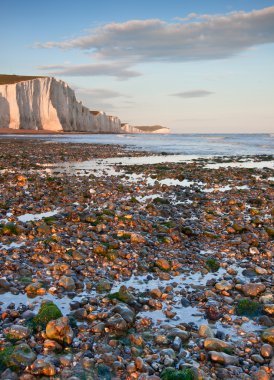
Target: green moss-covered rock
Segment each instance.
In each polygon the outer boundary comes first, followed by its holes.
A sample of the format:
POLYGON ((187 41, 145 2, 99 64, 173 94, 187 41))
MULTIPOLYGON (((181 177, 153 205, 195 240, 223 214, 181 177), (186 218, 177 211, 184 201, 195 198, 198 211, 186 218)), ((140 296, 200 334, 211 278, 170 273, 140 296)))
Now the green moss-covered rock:
POLYGON ((105 279, 100 279, 97 284, 96 287, 96 291, 99 293, 109 292, 110 291, 112 287, 112 283, 109 281, 105 279))
POLYGON ((216 259, 214 258, 208 258, 206 261, 206 265, 207 269, 211 272, 215 272, 219 270, 220 266, 220 265, 216 259))
POLYGON ((0 235, 8 235, 6 236, 18 235, 21 231, 21 229, 14 223, 8 223, 1 225, 0 231, 0 235))
POLYGON ((180 371, 175 370, 177 369, 170 368, 166 368, 161 374, 160 376, 162 380, 194 380, 194 375, 192 370, 187 368, 180 371))
POLYGON ((126 286, 122 285, 119 290, 120 291, 110 294, 109 297, 111 299, 116 299, 120 301, 125 303, 129 303, 133 301, 134 301, 134 297, 128 290, 126 286))
POLYGON ((14 346, 9 346, 0 351, 0 371, 2 371, 7 368, 9 367, 9 363, 10 357, 13 352, 14 348, 14 346))
POLYGON ((36 359, 36 355, 26 343, 22 343, 14 347, 13 351, 10 355, 7 361, 7 366, 10 368, 17 370, 23 369, 28 366, 32 364, 36 359))
POLYGON ((51 320, 55 320, 63 316, 62 313, 58 307, 52 302, 48 301, 41 305, 41 306, 38 313, 33 319, 32 324, 34 329, 36 330, 40 330, 45 328, 46 326, 51 320))
POLYGON ((243 298, 244 299, 239 300, 239 301, 236 307, 236 314, 238 315, 252 317, 257 316, 262 311, 262 307, 260 303, 253 301, 252 300, 243 298))

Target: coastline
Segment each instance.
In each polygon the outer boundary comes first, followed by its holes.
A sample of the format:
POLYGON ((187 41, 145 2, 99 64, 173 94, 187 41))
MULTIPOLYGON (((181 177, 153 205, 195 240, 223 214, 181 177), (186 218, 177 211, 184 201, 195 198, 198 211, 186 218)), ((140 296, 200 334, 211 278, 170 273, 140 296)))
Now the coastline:
MULTIPOLYGON (((0 285, 3 298, 2 312, 7 316, 0 323, 1 330, 13 334, 19 318, 24 328, 28 328, 27 315, 38 312, 42 301, 50 298, 72 322, 66 331, 71 338, 67 343, 55 337, 50 343, 43 326, 27 332, 25 339, 28 344, 34 341, 38 349, 31 348, 34 354, 39 355, 43 363, 47 363, 49 355, 54 358, 43 374, 67 372, 71 376, 97 375, 102 364, 107 374, 121 378, 134 375, 136 379, 146 373, 159 379, 160 373, 171 365, 179 365, 184 350, 184 364, 204 379, 211 379, 213 373, 222 376, 235 376, 233 370, 252 376, 256 368, 265 367, 271 362, 261 353, 262 347, 273 339, 273 284, 271 278, 273 271, 273 228, 270 223, 273 212, 273 184, 274 170, 266 167, 216 167, 216 164, 242 163, 239 158, 199 158, 186 162, 164 162, 151 164, 148 152, 125 150, 121 145, 105 145, 50 142, 49 141, 0 139, 1 168, 1 242, 2 260, 0 285), (56 342, 63 347, 73 347, 74 360, 60 360, 54 352, 60 350, 56 342), (146 165, 123 165, 123 157, 148 157, 146 165), (257 310, 243 309, 241 302, 243 298, 257 303, 257 310), (107 162, 108 157, 120 157, 121 162, 111 166, 107 162), (263 362, 254 361, 251 355, 260 355, 263 362), (96 160, 96 165, 89 169, 88 160, 96 160), (80 167, 76 164, 86 161, 87 165, 80 167), (25 307, 18 308, 21 301, 25 307), (234 369, 225 367, 232 364, 234 369), (251 342, 254 348, 249 350, 251 342)), ((263 162, 268 157, 258 156, 253 161, 263 162)))

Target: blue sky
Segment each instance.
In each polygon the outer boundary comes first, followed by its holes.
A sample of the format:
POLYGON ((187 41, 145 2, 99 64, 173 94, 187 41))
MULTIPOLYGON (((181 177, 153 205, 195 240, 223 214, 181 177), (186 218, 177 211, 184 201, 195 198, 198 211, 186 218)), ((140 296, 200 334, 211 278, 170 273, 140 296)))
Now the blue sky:
POLYGON ((159 124, 169 127, 175 132, 274 132, 274 2, 261 0, 213 1, 145 0, 103 0, 99 1, 65 0, 39 2, 32 0, 3 0, 0 4, 1 22, 0 29, 2 37, 0 41, 1 52, 0 73, 39 75, 52 75, 67 82, 75 89, 77 98, 92 109, 100 109, 120 117, 123 121, 135 125, 159 124))

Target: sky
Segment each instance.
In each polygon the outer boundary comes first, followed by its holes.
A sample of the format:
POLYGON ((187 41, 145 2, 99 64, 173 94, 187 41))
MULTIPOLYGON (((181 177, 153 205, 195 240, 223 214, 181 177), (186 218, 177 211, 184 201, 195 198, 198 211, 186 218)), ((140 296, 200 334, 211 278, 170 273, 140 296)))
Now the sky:
POLYGON ((173 133, 274 133, 274 1, 260 0, 191 0, 49 0, 45 1, 29 0, 1 0, 0 5, 1 22, 0 27, 1 36, 0 43, 1 52, 0 73, 7 74, 53 76, 68 83, 75 90, 77 99, 92 110, 102 110, 132 125, 160 125, 170 128, 173 133))

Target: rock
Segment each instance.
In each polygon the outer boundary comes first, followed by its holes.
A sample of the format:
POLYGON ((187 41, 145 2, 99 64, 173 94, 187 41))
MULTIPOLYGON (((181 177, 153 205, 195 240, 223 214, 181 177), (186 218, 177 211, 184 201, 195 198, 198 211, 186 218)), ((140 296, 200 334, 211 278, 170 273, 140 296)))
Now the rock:
POLYGON ((229 282, 225 280, 223 280, 221 281, 217 283, 216 282, 215 288, 218 290, 223 291, 227 291, 232 289, 234 285, 229 282))
POLYGON ((110 331, 112 333, 117 336, 123 335, 127 333, 128 329, 128 325, 126 321, 123 319, 121 315, 117 313, 118 314, 116 314, 108 319, 106 323, 106 325, 110 331))
POLYGON ((47 324, 46 329, 46 334, 49 339, 53 339, 62 344, 66 344, 70 345, 72 343, 73 339, 73 332, 70 326, 69 325, 69 321, 67 317, 61 317, 61 318, 54 320, 51 321, 47 324))
POLYGON ((265 312, 270 315, 274 315, 274 304, 265 304, 264 307, 263 306, 265 312))
POLYGON ((266 288, 266 287, 264 284, 260 283, 250 283, 242 285, 241 289, 242 291, 246 296, 255 297, 259 294, 264 292, 266 288))
POLYGON ((15 340, 19 340, 28 338, 30 336, 30 332, 28 328, 20 325, 12 325, 4 330, 4 332, 8 337, 10 339, 15 340))
POLYGON ((267 359, 272 357, 273 355, 273 349, 271 345, 269 344, 263 344, 260 350, 261 355, 265 358, 267 358, 267 359))
POLYGON ((182 297, 181 299, 181 303, 183 307, 187 307, 190 306, 190 302, 186 297, 182 297))
POLYGON ((68 291, 73 291, 75 288, 75 282, 72 277, 64 276, 62 276, 59 281, 59 286, 61 286, 68 291))
POLYGON ((156 298, 161 298, 162 294, 161 290, 158 288, 150 290, 150 293, 151 297, 156 298))
POLYGON ((46 339, 44 342, 44 348, 50 351, 54 351, 54 352, 58 353, 62 352, 63 348, 59 343, 55 341, 50 339, 46 339))
POLYGON ((15 347, 9 359, 9 363, 8 363, 11 368, 23 369, 28 366, 32 364, 36 359, 36 355, 26 343, 21 343, 15 347))
POLYGON ((260 324, 266 327, 271 327, 273 326, 273 322, 272 322, 271 318, 266 315, 263 315, 259 317, 258 320, 259 324, 260 324))
POLYGON ((125 321, 130 324, 131 324, 134 322, 135 318, 135 312, 126 305, 118 304, 112 310, 112 312, 120 314, 125 321))
POLYGON ((258 371, 252 375, 252 380, 271 380, 271 378, 269 374, 267 374, 264 370, 260 370, 258 371))
POLYGON ((219 363, 225 365, 236 365, 236 367, 239 363, 239 361, 238 357, 226 354, 222 352, 210 351, 209 354, 211 361, 219 363))
POLYGON ((173 341, 172 343, 172 347, 174 350, 179 352, 182 346, 182 339, 180 337, 176 336, 173 341))
POLYGON ((47 323, 51 321, 59 318, 62 317, 62 313, 58 307, 51 301, 47 300, 43 300, 43 301, 39 310, 38 314, 34 317, 33 321, 35 329, 37 330, 46 328, 47 323))
POLYGON ((105 279, 100 279, 96 286, 96 291, 99 293, 108 292, 110 291, 112 287, 112 283, 109 281, 105 279))
POLYGON ((262 340, 263 341, 272 345, 274 345, 274 327, 271 327, 263 331, 261 338, 262 340))
POLYGON ((135 244, 134 243, 144 244, 146 243, 146 239, 141 235, 136 233, 131 233, 130 239, 131 243, 135 244))
POLYGON ((207 325, 200 325, 199 330, 199 335, 204 338, 214 338, 214 334, 210 327, 207 325))
POLYGON ((206 309, 205 314, 207 319, 214 321, 215 321, 221 318, 222 316, 222 315, 219 311, 217 307, 213 306, 208 306, 206 309))
POLYGON ((188 332, 175 327, 167 331, 167 337, 172 338, 178 337, 184 342, 185 342, 189 339, 190 335, 188 332))
POLYGON ((219 339, 215 338, 206 338, 204 342, 204 347, 206 350, 213 351, 220 351, 227 350, 232 351, 233 349, 233 347, 228 343, 219 339))
POLYGON ((251 355, 251 359, 256 363, 262 364, 264 363, 264 359, 261 355, 255 354, 253 355, 251 355))
POLYGON ((0 278, 0 289, 3 289, 7 291, 10 289, 11 285, 5 278, 0 278))
POLYGON ((86 309, 84 308, 79 308, 71 312, 71 314, 76 320, 81 321, 85 320, 86 319, 88 314, 86 309))
POLYGON ((38 359, 30 366, 30 370, 33 375, 38 375, 43 376, 41 375, 48 376, 53 376, 56 374, 56 370, 55 366, 51 363, 46 361, 43 359, 38 359))
POLYGON ((32 283, 27 286, 26 285, 25 292, 28 294, 34 295, 37 294, 44 294, 46 292, 41 283, 37 282, 33 283, 32 283))
POLYGON ((267 293, 269 294, 265 294, 261 296, 260 295, 259 301, 264 304, 270 304, 274 301, 274 297, 272 293, 267 293))
POLYGON ((6 370, 1 373, 0 378, 2 380, 18 380, 18 375, 10 369, 8 367, 6 370))
POLYGON ((169 271, 171 268, 170 264, 167 260, 163 258, 160 258, 156 260, 156 263, 155 263, 158 268, 165 271, 169 271))
POLYGON ((129 304, 135 301, 135 297, 130 293, 125 285, 122 285, 117 293, 114 293, 110 295, 110 298, 116 298, 121 301, 129 304))
POLYGON ((258 266, 255 267, 255 272, 260 275, 266 275, 268 272, 266 269, 258 266))

